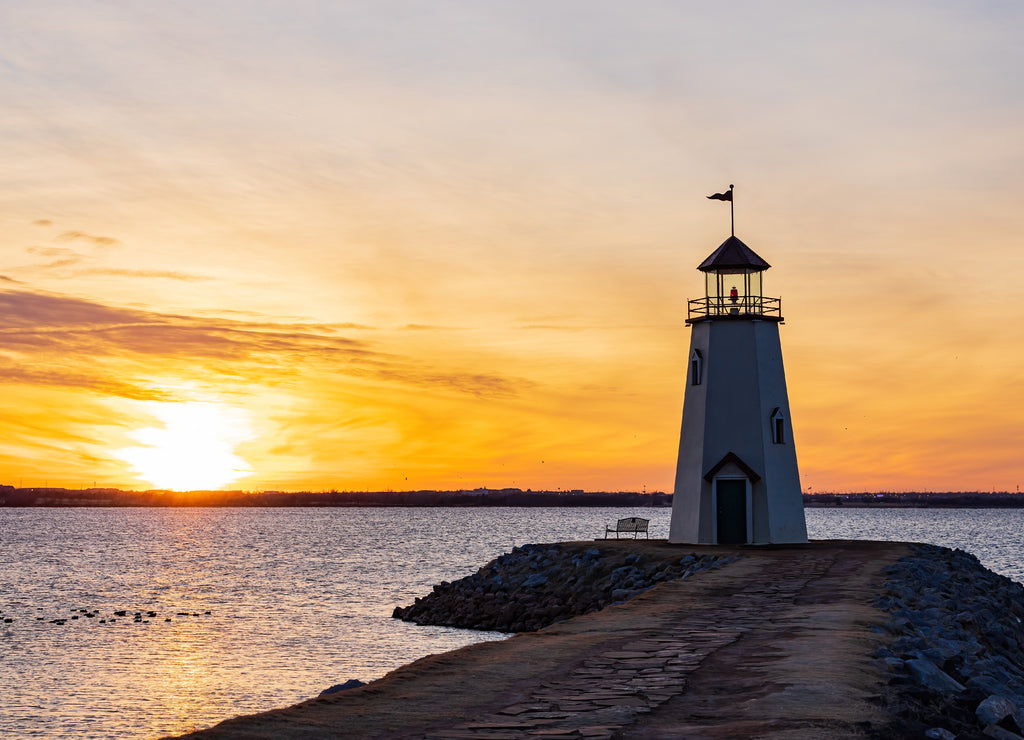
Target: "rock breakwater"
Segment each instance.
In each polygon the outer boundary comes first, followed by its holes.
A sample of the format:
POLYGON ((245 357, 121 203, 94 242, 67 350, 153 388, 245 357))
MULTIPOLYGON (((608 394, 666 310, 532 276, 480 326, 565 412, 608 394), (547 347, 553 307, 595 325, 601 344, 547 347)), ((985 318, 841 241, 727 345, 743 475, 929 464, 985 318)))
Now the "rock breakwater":
POLYGON ((985 569, 974 555, 967 552, 920 544, 913 555, 886 569, 886 581, 876 606, 892 614, 884 629, 896 638, 875 655, 891 670, 895 705, 891 708, 905 724, 908 736, 923 733, 932 738, 977 738, 990 737, 1020 739, 1024 734, 1024 585, 985 569))
POLYGON ((680 578, 734 561, 737 557, 675 552, 669 557, 634 551, 611 542, 583 543, 532 544, 516 548, 492 561, 472 575, 453 582, 444 582, 435 586, 433 592, 408 606, 395 608, 393 617, 414 623, 506 632, 530 632, 577 615, 599 610, 613 603, 625 601, 659 583, 680 578))

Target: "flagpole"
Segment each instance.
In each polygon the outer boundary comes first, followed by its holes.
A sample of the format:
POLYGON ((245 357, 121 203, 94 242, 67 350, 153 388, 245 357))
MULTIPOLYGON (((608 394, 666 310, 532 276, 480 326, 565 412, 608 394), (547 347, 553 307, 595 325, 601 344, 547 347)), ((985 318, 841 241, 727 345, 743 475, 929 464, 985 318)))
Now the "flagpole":
POLYGON ((734 185, 730 183, 730 196, 731 222, 731 228, 732 236, 735 236, 735 229, 734 206, 734 185))

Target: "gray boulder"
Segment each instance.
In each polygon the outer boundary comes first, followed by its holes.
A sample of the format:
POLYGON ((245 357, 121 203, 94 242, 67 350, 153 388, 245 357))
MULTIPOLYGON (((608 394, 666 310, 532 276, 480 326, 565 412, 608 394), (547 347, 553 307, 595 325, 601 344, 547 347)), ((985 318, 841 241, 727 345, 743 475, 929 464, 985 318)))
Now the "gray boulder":
POLYGON ((975 712, 980 722, 985 725, 992 724, 997 724, 1003 720, 1007 716, 1016 714, 1016 708, 1013 702, 1001 696, 991 695, 978 704, 975 712))
POLYGON ((323 691, 318 696, 323 696, 346 690, 360 687, 367 684, 357 679, 351 679, 343 683, 334 685, 323 691))
POLYGON ((998 725, 990 724, 984 728, 983 733, 986 736, 994 738, 997 740, 1024 740, 1021 735, 1017 734, 998 725))
POLYGON ((924 658, 916 658, 905 662, 916 682, 922 687, 941 692, 964 692, 965 687, 930 661, 924 658))
POLYGON ((527 588, 531 588, 543 585, 547 583, 548 579, 547 575, 540 573, 535 573, 526 578, 523 582, 523 587, 527 588))

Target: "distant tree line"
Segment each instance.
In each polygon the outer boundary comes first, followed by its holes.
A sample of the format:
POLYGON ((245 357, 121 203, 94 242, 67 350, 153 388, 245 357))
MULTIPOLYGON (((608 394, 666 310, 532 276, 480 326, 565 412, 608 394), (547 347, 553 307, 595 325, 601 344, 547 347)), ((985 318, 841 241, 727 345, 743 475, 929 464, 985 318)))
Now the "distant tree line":
MULTIPOLYGON (((70 489, 64 488, 19 488, 0 484, 0 506, 15 507, 389 507, 667 507, 672 505, 673 494, 658 492, 646 493, 634 492, 537 491, 514 488, 443 491, 432 490, 367 492, 363 491, 283 492, 279 491, 201 491, 179 492, 163 490, 129 491, 111 488, 70 489)), ((863 492, 842 494, 828 493, 803 494, 805 506, 815 507, 1024 508, 1024 496, 1017 492, 863 492)))
POLYGON ((863 492, 843 494, 827 493, 804 494, 805 506, 818 507, 892 507, 917 508, 1024 508, 1024 495, 1018 492, 863 492))
POLYGON ((154 507, 212 506, 217 507, 460 507, 506 506, 523 507, 665 507, 671 505, 672 495, 663 493, 559 491, 524 491, 518 488, 447 491, 428 490, 363 492, 356 491, 300 492, 199 491, 183 492, 156 490, 138 492, 113 489, 16 488, 0 485, 0 506, 17 507, 133 506, 154 507))

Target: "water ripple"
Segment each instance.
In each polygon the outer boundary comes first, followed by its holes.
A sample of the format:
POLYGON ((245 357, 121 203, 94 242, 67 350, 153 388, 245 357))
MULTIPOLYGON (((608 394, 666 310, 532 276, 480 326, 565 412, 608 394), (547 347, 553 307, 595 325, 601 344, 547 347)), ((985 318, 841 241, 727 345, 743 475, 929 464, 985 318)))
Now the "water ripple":
MULTIPOLYGON (((429 591, 434 583, 468 575, 485 562, 523 543, 592 539, 617 518, 638 514, 650 518, 652 537, 667 535, 669 510, 556 509, 0 509, 0 620, 0 633, 1 737, 150 738, 210 725, 230 716, 295 703, 349 678, 371 680, 419 657, 502 635, 414 625, 389 618, 393 609, 429 591)), ((809 509, 808 528, 813 538, 912 539, 971 550, 989 567, 1021 580, 1024 575, 1017 539, 1024 523, 1024 511, 809 509)))

